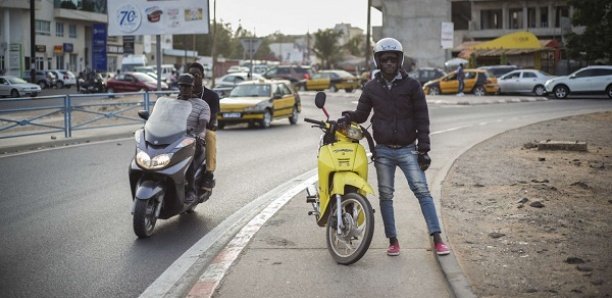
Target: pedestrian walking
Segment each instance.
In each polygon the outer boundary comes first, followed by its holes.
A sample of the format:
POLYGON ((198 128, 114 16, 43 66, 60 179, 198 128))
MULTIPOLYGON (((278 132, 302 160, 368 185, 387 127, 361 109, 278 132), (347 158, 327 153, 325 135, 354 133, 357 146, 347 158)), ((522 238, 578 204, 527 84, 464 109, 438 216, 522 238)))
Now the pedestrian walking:
POLYGON ((343 117, 337 120, 341 125, 347 121, 366 122, 373 108, 372 124, 373 137, 376 142, 374 158, 378 181, 379 201, 381 213, 384 224, 385 236, 389 239, 388 256, 399 256, 400 249, 395 222, 393 205, 395 173, 397 166, 402 171, 408 182, 410 188, 418 200, 430 235, 432 236, 435 250, 438 255, 445 255, 451 253, 440 236, 441 230, 433 199, 429 191, 424 171, 428 168, 431 160, 428 154, 430 147, 428 109, 425 96, 418 81, 411 78, 402 68, 404 55, 401 43, 394 38, 384 38, 376 43, 374 49, 374 58, 376 66, 379 70, 374 79, 365 84, 355 111, 343 112, 343 117))
POLYGON ((456 71, 456 75, 458 83, 458 91, 457 96, 462 96, 465 94, 463 93, 464 87, 464 80, 465 76, 462 63, 460 63, 456 71))

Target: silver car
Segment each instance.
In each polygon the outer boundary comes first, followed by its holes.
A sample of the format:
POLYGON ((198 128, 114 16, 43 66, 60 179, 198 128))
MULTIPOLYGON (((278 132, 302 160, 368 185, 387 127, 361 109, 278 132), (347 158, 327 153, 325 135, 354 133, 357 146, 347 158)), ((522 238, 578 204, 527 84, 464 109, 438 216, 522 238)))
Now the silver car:
POLYGON ((498 84, 500 88, 499 93, 531 93, 541 97, 546 94, 545 85, 546 81, 554 77, 551 75, 539 70, 525 69, 518 69, 510 72, 498 78, 498 84))
POLYGON ((41 88, 39 85, 26 82, 26 81, 20 78, 12 76, 0 76, 0 96, 8 96, 13 98, 17 98, 23 95, 30 95, 31 97, 35 97, 41 92, 41 88))

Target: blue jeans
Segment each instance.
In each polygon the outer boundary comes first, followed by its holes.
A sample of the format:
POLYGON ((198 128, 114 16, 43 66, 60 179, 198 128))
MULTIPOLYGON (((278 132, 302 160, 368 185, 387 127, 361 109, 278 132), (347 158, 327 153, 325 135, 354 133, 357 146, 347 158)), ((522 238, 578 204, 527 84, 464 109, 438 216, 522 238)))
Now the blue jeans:
POLYGON ((418 154, 416 151, 416 146, 412 145, 397 149, 394 149, 384 145, 376 145, 375 149, 377 157, 375 161, 375 165, 377 172, 379 196, 381 213, 384 224, 386 238, 396 237, 397 235, 395 224, 393 204, 394 183, 396 166, 400 168, 404 174, 412 191, 418 200, 430 234, 441 232, 434 203, 427 184, 425 173, 420 168, 418 164, 418 154))
POLYGON ((458 93, 463 93, 464 89, 464 82, 462 79, 458 81, 458 93))

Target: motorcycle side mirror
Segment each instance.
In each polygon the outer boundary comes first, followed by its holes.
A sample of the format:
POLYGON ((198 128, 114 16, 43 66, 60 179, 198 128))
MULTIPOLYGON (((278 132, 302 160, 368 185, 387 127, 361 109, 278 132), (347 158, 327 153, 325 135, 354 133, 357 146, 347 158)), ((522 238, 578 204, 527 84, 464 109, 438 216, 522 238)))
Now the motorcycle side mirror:
POLYGON ((326 100, 326 94, 323 92, 317 92, 315 96, 315 104, 318 108, 322 109, 324 105, 326 100))
POLYGON ((150 115, 150 113, 146 110, 139 110, 138 112, 138 116, 143 119, 145 120, 149 120, 148 119, 150 115))

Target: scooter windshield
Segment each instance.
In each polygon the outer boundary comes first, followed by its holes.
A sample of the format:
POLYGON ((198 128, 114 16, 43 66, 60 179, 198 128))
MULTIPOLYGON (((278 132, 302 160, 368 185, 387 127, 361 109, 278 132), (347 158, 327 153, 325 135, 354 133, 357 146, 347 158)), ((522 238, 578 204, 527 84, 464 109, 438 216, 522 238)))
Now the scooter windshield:
POLYGON ((192 110, 192 106, 190 102, 185 100, 181 100, 165 97, 160 97, 156 102, 151 114, 145 125, 145 140, 151 144, 160 145, 170 144, 187 133, 187 119, 192 110))

